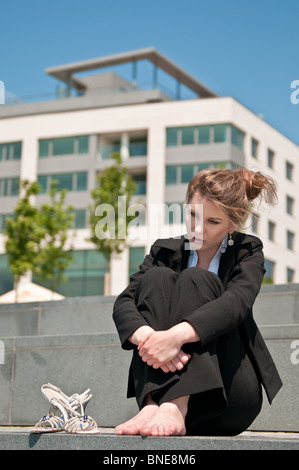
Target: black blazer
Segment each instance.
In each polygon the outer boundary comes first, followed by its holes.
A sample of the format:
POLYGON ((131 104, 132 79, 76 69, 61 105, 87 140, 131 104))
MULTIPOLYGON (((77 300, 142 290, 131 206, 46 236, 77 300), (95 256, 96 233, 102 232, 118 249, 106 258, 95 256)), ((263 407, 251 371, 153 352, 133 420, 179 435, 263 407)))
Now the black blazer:
MULTIPOLYGON (((252 315, 252 307, 259 291, 265 271, 264 265, 263 244, 257 237, 235 232, 233 236, 234 246, 227 246, 226 252, 221 255, 218 275, 224 285, 224 293, 217 299, 207 303, 187 315, 185 319, 192 324, 199 334, 202 346, 206 344, 238 327, 247 352, 255 369, 256 373, 266 392, 270 404, 282 385, 281 380, 273 360, 252 315)), ((151 247, 150 254, 146 256, 138 272, 131 276, 129 285, 117 298, 114 305, 113 316, 123 349, 130 349, 134 347, 128 340, 131 334, 139 327, 147 324, 146 320, 141 316, 136 307, 135 300, 135 291, 141 277, 145 271, 155 266, 161 266, 168 267, 179 273, 187 267, 190 251, 185 248, 186 238, 183 236, 179 238, 165 239, 159 239, 151 247)))

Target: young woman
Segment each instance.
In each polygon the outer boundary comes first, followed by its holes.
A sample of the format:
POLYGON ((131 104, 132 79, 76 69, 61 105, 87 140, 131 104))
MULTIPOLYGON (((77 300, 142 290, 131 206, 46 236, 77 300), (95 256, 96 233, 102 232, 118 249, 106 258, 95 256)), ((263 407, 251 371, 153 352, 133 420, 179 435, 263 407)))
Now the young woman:
POLYGON ((273 203, 276 197, 276 185, 272 179, 260 173, 242 169, 209 169, 198 172, 189 183, 186 197, 187 209, 186 216, 187 234, 178 239, 161 239, 156 241, 141 265, 139 271, 131 277, 129 286, 121 293, 115 302, 113 316, 120 338, 123 349, 133 349, 133 356, 129 374, 128 397, 135 396, 140 409, 139 414, 115 428, 116 434, 165 435, 236 435, 246 430, 259 413, 262 405, 262 383, 270 404, 282 384, 274 363, 252 316, 252 307, 260 288, 265 271, 262 242, 257 238, 237 231, 247 218, 250 203, 259 196, 269 203, 273 203))

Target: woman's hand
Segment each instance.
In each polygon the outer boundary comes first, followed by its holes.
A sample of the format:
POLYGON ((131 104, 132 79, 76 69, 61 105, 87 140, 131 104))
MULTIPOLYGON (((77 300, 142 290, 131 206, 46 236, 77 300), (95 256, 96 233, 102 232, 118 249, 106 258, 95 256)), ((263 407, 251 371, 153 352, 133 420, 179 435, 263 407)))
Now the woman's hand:
POLYGON ((165 372, 180 370, 187 364, 191 356, 185 353, 181 349, 182 345, 189 342, 195 342, 200 340, 199 336, 193 326, 187 322, 183 322, 167 330, 163 331, 155 331, 151 333, 146 341, 139 344, 138 346, 139 354, 144 362, 156 369, 160 368, 165 372))

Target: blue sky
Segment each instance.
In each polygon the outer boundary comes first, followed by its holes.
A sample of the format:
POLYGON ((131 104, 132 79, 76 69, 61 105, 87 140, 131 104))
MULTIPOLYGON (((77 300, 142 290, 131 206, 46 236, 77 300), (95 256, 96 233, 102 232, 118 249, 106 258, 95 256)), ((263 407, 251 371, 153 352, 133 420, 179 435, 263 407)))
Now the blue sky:
POLYGON ((18 96, 27 96, 54 92, 57 81, 43 72, 48 67, 148 47, 154 47, 221 96, 232 96, 257 114, 262 114, 265 120, 299 145, 299 106, 291 103, 291 82, 299 79, 299 0, 252 0, 248 2, 240 0, 147 0, 52 0, 48 2, 40 0, 2 0, 0 7, 0 77, 8 91, 18 96))

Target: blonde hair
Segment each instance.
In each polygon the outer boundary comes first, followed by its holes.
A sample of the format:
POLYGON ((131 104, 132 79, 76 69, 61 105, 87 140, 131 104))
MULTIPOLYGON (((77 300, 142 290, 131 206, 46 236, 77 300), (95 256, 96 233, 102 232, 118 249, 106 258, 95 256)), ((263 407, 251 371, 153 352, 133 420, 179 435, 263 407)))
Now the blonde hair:
POLYGON ((240 227, 245 221, 249 213, 249 204, 259 197, 269 204, 275 204, 277 201, 277 187, 276 183, 272 178, 261 173, 248 170, 243 168, 231 169, 223 169, 211 168, 199 172, 192 178, 188 185, 186 198, 186 202, 190 203, 195 193, 199 193, 204 197, 213 202, 228 215, 230 219, 235 225, 240 227))

